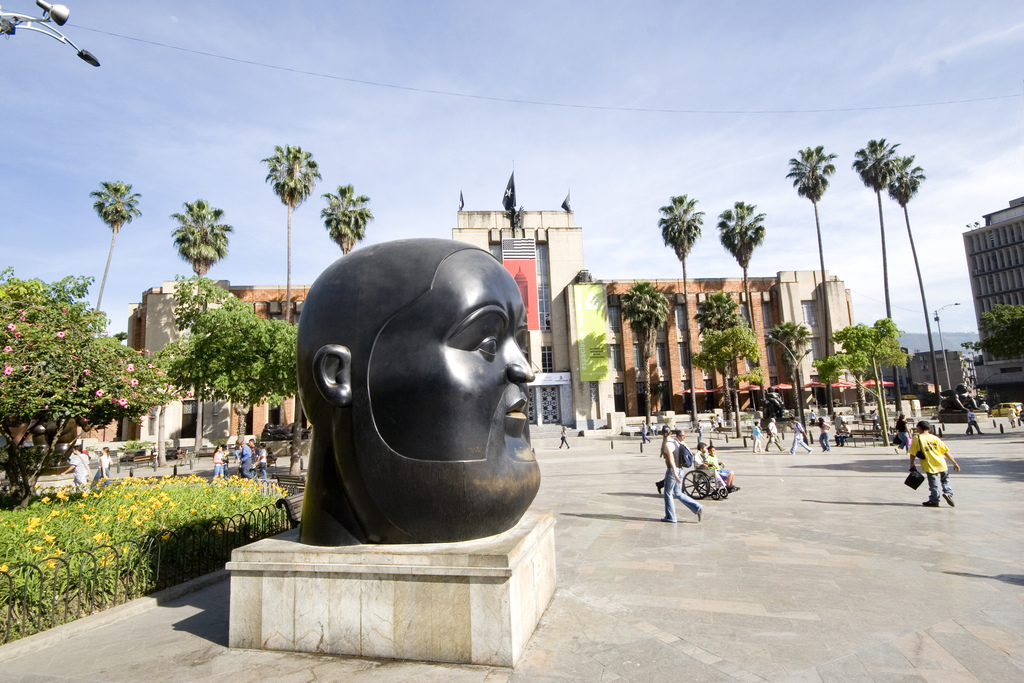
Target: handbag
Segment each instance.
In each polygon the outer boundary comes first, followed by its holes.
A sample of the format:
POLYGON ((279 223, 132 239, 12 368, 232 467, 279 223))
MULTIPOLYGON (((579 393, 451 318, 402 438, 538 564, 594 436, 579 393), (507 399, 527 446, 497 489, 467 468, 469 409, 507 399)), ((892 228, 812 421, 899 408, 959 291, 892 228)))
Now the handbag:
POLYGON ((919 488, 925 479, 923 474, 915 468, 911 470, 904 482, 905 485, 915 490, 919 488))

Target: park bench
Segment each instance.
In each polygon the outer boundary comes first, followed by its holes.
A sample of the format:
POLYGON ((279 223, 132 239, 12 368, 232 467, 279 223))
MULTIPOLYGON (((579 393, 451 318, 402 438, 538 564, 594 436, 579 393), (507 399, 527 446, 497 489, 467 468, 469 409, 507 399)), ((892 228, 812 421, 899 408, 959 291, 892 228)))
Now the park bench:
POLYGON ((296 528, 300 523, 305 484, 305 476, 284 474, 275 476, 280 487, 288 491, 288 496, 279 499, 274 503, 278 508, 285 509, 291 528, 296 528))

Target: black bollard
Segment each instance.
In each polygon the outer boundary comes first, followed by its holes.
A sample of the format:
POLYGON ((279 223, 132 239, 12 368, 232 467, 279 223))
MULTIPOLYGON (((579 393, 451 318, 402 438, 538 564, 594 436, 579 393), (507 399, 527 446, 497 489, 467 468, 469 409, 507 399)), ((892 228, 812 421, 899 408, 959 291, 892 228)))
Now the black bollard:
POLYGON ((747 437, 744 436, 743 439, 743 448, 746 449, 747 447, 747 437))
POLYGON ((610 444, 611 450, 614 450, 614 440, 610 440, 610 444))
POLYGON ((129 471, 129 477, 132 478, 134 477, 134 468, 130 468, 129 471))
POLYGON ((640 445, 640 452, 642 455, 643 451, 643 442, 641 442, 640 445))
POLYGON ((178 475, 178 466, 176 463, 173 467, 173 475, 171 476, 177 477, 178 475))
POLYGON ((1004 427, 1001 423, 999 426, 1000 434, 1003 434, 1004 432, 1004 427))

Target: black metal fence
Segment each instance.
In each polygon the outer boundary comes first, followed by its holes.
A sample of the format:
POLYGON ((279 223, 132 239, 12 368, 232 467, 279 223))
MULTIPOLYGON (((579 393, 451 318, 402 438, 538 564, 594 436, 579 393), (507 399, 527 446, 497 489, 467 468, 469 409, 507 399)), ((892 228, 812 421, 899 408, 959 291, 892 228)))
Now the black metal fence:
POLYGON ((287 530, 289 524, 284 510, 269 505, 242 514, 155 533, 124 541, 114 542, 85 551, 77 551, 31 564, 12 565, 0 574, 0 645, 83 617, 223 568, 233 549, 287 530))

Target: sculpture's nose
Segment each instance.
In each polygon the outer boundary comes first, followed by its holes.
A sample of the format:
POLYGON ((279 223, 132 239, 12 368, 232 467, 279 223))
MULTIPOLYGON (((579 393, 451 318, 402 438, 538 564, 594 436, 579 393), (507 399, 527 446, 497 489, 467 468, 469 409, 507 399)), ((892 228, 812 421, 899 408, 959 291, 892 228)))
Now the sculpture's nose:
POLYGON ((534 380, 536 375, 529 368, 517 363, 512 363, 507 366, 506 373, 509 381, 518 384, 525 384, 534 380))

